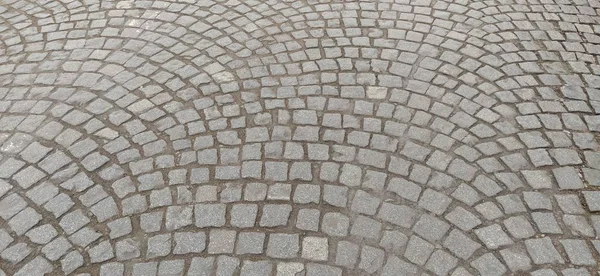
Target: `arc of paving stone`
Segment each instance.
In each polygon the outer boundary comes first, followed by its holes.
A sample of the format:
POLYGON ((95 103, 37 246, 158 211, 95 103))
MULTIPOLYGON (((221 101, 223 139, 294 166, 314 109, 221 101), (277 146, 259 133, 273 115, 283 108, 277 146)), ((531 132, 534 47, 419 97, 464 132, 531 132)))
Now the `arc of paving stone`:
MULTIPOLYGON (((594 231, 585 217, 581 216, 573 216, 571 211, 566 210, 564 203, 567 198, 570 200, 574 200, 574 206, 580 203, 576 195, 570 194, 572 195, 558 196, 556 198, 558 204, 566 214, 562 216, 563 221, 567 226, 564 233, 568 232, 579 233, 575 235, 593 235, 594 231), (582 231, 582 229, 587 229, 582 231)), ((563 116, 563 120, 569 124, 568 128, 578 131, 586 131, 585 125, 576 113, 579 112, 593 112, 584 102, 583 106, 571 102, 571 106, 567 105, 568 108, 575 112, 575 114, 566 114, 571 116, 563 116), (574 123, 576 122, 580 122, 580 124, 574 123)), ((525 171, 523 174, 528 183, 532 185, 532 187, 536 189, 552 187, 551 180, 551 176, 540 170, 541 171, 525 171), (538 175, 541 179, 534 180, 538 175)), ((538 231, 543 233, 554 234, 563 233, 557 223, 556 226, 559 227, 552 230, 542 225, 545 223, 552 223, 556 221, 552 214, 539 212, 541 213, 535 213, 534 221, 538 226, 538 231)), ((530 132, 528 133, 519 133, 518 138, 530 147, 537 148, 550 146, 549 142, 542 137, 539 132, 530 132), (530 139, 533 137, 539 137, 541 141, 535 145, 534 143, 535 139, 530 139)), ((571 181, 575 183, 581 183, 574 170, 568 167, 558 168, 553 170, 553 174, 557 178, 558 186, 562 189, 570 189, 565 184, 565 179, 566 175, 569 175, 571 181)), ((515 233, 518 235, 531 235, 533 231, 530 225, 527 227, 527 223, 522 220, 522 217, 516 217, 513 219, 504 221, 506 226, 513 235, 515 230, 515 223, 520 220, 519 224, 524 227, 520 233, 515 233)), ((576 134, 580 134, 579 138, 574 138, 579 141, 576 142, 578 147, 582 149, 597 149, 598 146, 591 134, 587 133, 575 133, 576 134)), ((574 152, 572 151, 564 149, 559 149, 554 152, 553 156, 559 164, 560 166, 569 165, 581 165, 583 161, 578 158, 572 158, 568 161, 565 159, 556 158, 560 153, 571 154, 574 152)), ((531 200, 527 203, 531 203, 532 196, 542 196, 537 200, 544 200, 544 207, 537 210, 552 210, 552 205, 551 200, 539 193, 535 192, 526 192, 522 194, 526 200, 531 200)), ((525 242, 530 253, 535 252, 534 245, 549 244, 550 239, 545 238, 540 240, 529 240, 525 242)), ((526 257, 525 258, 526 262, 514 262, 510 263, 511 269, 531 269, 530 260, 526 257)), ((506 249, 501 252, 502 257, 510 259, 515 256, 524 256, 523 251, 517 249, 515 253, 510 250, 506 249)), ((581 240, 571 243, 571 241, 563 243, 565 250, 573 250, 568 248, 576 243, 583 246, 582 251, 586 252, 586 254, 589 254, 589 249, 585 242, 581 240)), ((538 160, 534 164, 536 168, 539 168, 550 165, 554 162, 546 153, 547 159, 540 160, 538 155, 538 160)), ((550 244, 551 251, 547 254, 553 256, 551 262, 559 263, 563 262, 562 258, 558 256, 558 252, 550 244)), ((542 91, 542 97, 551 97, 551 99, 556 99, 558 98, 552 90, 548 89, 542 91)), ((547 122, 553 118, 546 117, 546 121, 544 123, 544 128, 557 129, 556 124, 552 125, 553 122, 547 122)), ((509 103, 511 94, 506 94, 506 92, 502 95, 498 94, 501 100, 509 103)), ((570 64, 578 67, 577 71, 582 72, 588 72, 585 65, 579 64, 570 64)), ((543 261, 539 260, 540 254, 532 254, 533 263, 538 264, 543 261)), ((499 233, 500 227, 494 230, 491 228, 487 228, 484 232, 499 233)), ((518 123, 522 126, 528 123, 524 121, 526 116, 522 116, 516 120, 523 119, 518 123)), ((546 78, 551 84, 554 80, 547 78, 552 75, 545 75, 546 78)), ((544 70, 538 69, 540 71, 534 73, 542 73, 549 68, 547 66, 544 70)), ((488 244, 489 239, 485 246, 492 247, 497 245, 488 244)), ((552 142, 556 144, 557 135, 555 135, 552 142)), ((514 202, 520 202, 519 197, 512 197, 518 201, 514 202)), ((561 124, 558 120, 558 129, 561 129, 561 124)), ((533 207, 532 204, 528 206, 532 208, 539 208, 540 206, 533 207)), ((506 211, 516 213, 516 209, 506 211)), ((572 251, 566 254, 572 257, 572 251)), ((519 106, 519 111, 526 110, 519 106)), ((578 187, 583 187, 583 184, 576 184, 576 186, 581 185, 578 187)), ((531 70, 535 70, 535 68, 531 69, 531 64, 528 65, 531 70)), ((586 99, 586 96, 578 98, 581 99, 586 99)), ((549 108, 548 102, 546 102, 546 107, 549 108)), ((561 107, 564 111, 561 112, 567 112, 567 110, 561 107)), ((594 85, 593 83, 589 82, 588 85, 594 85)), ((571 98, 574 96, 572 95, 567 97, 571 98)), ((483 234, 484 230, 482 229, 481 233, 483 234)), ((552 72, 555 74, 558 72, 552 72)), ((567 87, 567 93, 569 90, 567 87)), ((541 153, 544 153, 543 149, 541 153)), ((581 116, 585 118, 586 116, 581 116)))
MULTIPOLYGON (((84 172, 90 168, 83 169, 72 161, 78 159, 66 149, 56 145, 49 147, 43 145, 51 144, 39 138, 35 139, 32 135, 15 132, 11 136, 4 137, 2 152, 13 157, 3 162, 2 189, 3 198, 0 202, 2 206, 2 217, 4 224, 2 231, 3 241, 3 258, 6 262, 2 269, 8 272, 26 273, 18 269, 32 266, 49 273, 52 269, 50 262, 54 261, 61 265, 65 273, 69 273, 83 264, 84 257, 78 252, 104 235, 101 225, 98 221, 105 221, 117 207, 114 200, 98 185, 94 185, 95 180, 90 179, 84 172), (41 251, 44 257, 34 254, 41 251), (87 215, 91 210, 95 217, 87 215), (56 146, 60 149, 55 151, 56 146)), ((54 131, 42 128, 39 130, 48 134, 54 131)))
MULTIPOLYGON (((86 166, 86 169, 89 170, 93 170, 97 168, 98 167, 91 167, 91 168, 86 166)), ((3 124, 5 127, 7 122, 5 121, 3 121, 3 124)), ((105 157, 104 156, 105 160, 102 160, 105 162, 109 159, 105 157)), ((102 192, 102 187, 101 189, 100 187, 98 192, 102 192)), ((66 268, 70 270, 75 268, 77 267, 72 267, 74 268, 66 268)), ((25 123, 25 127, 32 127, 30 126, 29 126, 26 124, 25 123)), ((34 128, 29 131, 35 130, 36 126, 34 126, 34 128)), ((21 122, 22 121, 18 121, 16 122, 17 124, 21 122)), ((91 191, 95 189, 90 189, 89 193, 90 192, 93 192, 91 191)), ((59 113, 59 115, 65 114, 63 113, 59 113)), ((80 112, 80 114, 85 114, 81 112, 80 112)), ((10 123, 8 126, 10 127, 11 126, 10 123)), ((16 127, 16 125, 13 125, 13 127, 16 127)), ((92 161, 92 165, 94 162, 95 161, 92 161)), ((56 126, 52 126, 55 128, 56 128, 56 126)), ((35 260, 37 261, 38 259, 36 258, 35 260)), ((112 201, 113 203, 114 206, 114 201, 112 201)), ((24 105, 25 107, 28 105, 24 105)), ((33 105, 29 105, 30 107, 33 105)), ((90 116, 87 118, 91 117, 93 116, 90 116)), ((8 121, 9 124, 10 122, 11 121, 8 121)), ((71 122, 69 121, 69 123, 73 123, 71 122)), ((95 187, 99 187, 101 186, 97 186, 95 187)), ((88 187, 84 187, 82 188, 86 188, 88 187)), ((92 212, 94 212, 95 213, 93 209, 92 212)), ((55 135, 58 133, 53 134, 55 135)), ((60 131, 60 130, 61 129, 57 130, 60 131)), ((106 195, 106 193, 103 194, 106 195)), ((100 205, 100 204, 101 203, 97 204, 100 205)), ((12 113, 12 108, 11 111, 12 113)), ((29 122, 32 123, 34 122, 29 122)), ((101 208, 103 207, 98 207, 101 208)), ((101 163, 100 165, 102 165, 101 163)), ((96 190, 98 190, 97 188, 96 190)), ((96 209, 98 209, 97 207, 96 209)), ((70 254, 69 256, 71 256, 70 254)), ((79 265, 81 265, 80 263, 79 265)), ((16 107, 16 104, 15 105, 16 107)), ((102 176, 102 173, 101 174, 102 176)))
MULTIPOLYGON (((36 104, 36 101, 32 101, 30 100, 28 104, 27 101, 15 101, 15 102, 10 109, 6 106, 10 115, 6 116, 0 120, 3 126, 3 130, 9 130, 15 128, 25 130, 31 132, 35 131, 36 129, 45 118, 41 118, 41 120, 29 120, 28 121, 29 117, 23 121, 24 116, 20 117, 20 119, 18 115, 11 115, 17 113, 22 112, 28 113, 26 112, 30 110, 28 109, 33 107, 36 111, 34 112, 43 112, 43 105, 36 104)), ((66 146, 70 146, 72 142, 74 145, 68 151, 64 150, 58 152, 58 153, 63 152, 70 154, 69 152, 77 152, 77 156, 83 160, 88 160, 88 162, 83 162, 87 164, 86 170, 95 170, 110 159, 101 155, 103 154, 94 153, 98 156, 93 156, 94 154, 89 155, 86 159, 82 158, 88 153, 89 153, 88 148, 92 146, 95 143, 91 141, 93 140, 88 140, 78 141, 82 143, 74 143, 76 141, 68 141, 72 138, 63 137, 62 139, 66 146), (90 143, 85 143, 87 141, 90 143), (92 145, 89 144, 92 143, 92 145)), ((103 190, 101 186, 96 185, 94 188, 89 189, 83 197, 87 197, 88 199, 86 203, 83 204, 87 207, 91 207, 91 211, 95 214, 99 214, 103 216, 101 212, 98 213, 100 209, 105 208, 109 208, 109 212, 111 205, 116 209, 115 201, 112 199, 106 198, 94 206, 90 205, 97 203, 92 200, 95 200, 97 196, 101 196, 102 194, 107 195, 103 190)), ((54 138, 61 130, 62 126, 59 124, 55 125, 44 125, 36 134, 40 134, 45 138, 54 138), (57 125, 60 127, 57 130, 57 125)), ((114 173, 119 173, 114 171, 116 167, 112 166, 107 166, 106 170, 103 170, 100 174, 102 178, 109 177, 114 177, 114 173), (113 170, 112 174, 110 171, 113 170)), ((78 214, 81 218, 81 212, 74 211, 66 216, 61 221, 66 221, 66 227, 75 227, 72 225, 67 221, 75 219, 73 217, 77 217, 78 214), (76 214, 77 215, 68 216, 72 214, 76 214)), ((57 116, 61 116, 70 111, 71 108, 64 108, 67 107, 63 104, 63 108, 59 107, 57 111, 53 111, 53 115, 57 116)), ((82 239, 82 235, 86 235, 87 234, 91 235, 97 239, 100 235, 97 233, 92 234, 85 232, 87 228, 75 233, 79 236, 78 240, 82 239), (84 230, 83 234, 80 233, 84 230)), ((69 120, 65 119, 66 125, 73 124, 77 125, 83 123, 78 119, 71 116, 69 120)), ((77 261, 82 262, 81 255, 76 255, 70 254, 66 256, 68 256, 69 260, 74 262, 75 265, 77 261)), ((84 183, 79 183, 75 185, 77 189, 87 189, 90 185, 84 181, 84 183)), ((56 247, 57 243, 61 246, 66 246, 64 245, 69 243, 64 241, 66 240, 62 237, 55 240, 59 242, 53 242, 56 247)), ((85 121, 94 116, 89 115, 85 116, 88 111, 79 112, 79 117, 83 117, 85 121)), ((128 189, 131 187, 122 186, 128 183, 122 183, 125 181, 119 181, 116 183, 119 187, 128 189)), ((72 267, 66 264, 65 269, 65 271, 69 271, 74 269, 78 267, 72 267)), ((103 221, 107 219, 108 217, 101 217, 97 215, 98 219, 103 221)), ((39 192, 39 189, 31 193, 35 196, 37 196, 39 192)), ((79 132, 73 131, 73 133, 66 134, 62 133, 66 136, 72 134, 71 136, 79 132)), ((36 262, 40 262, 40 258, 35 258, 34 261, 36 262)), ((77 179, 70 182, 77 181, 82 181, 85 179, 77 179)), ((87 124, 85 128, 82 132, 88 131, 87 124)), ((43 187, 50 189, 51 186, 45 185, 43 187)), ((60 255, 53 255, 51 259, 55 257, 60 257, 60 255)), ((97 125, 91 127, 92 130, 99 126, 97 125)), ((5 203, 10 204, 10 199, 9 201, 5 201, 5 203)), ((89 221, 96 221, 94 220, 86 219, 89 221)), ((36 118, 43 117, 38 115, 36 118)), ((75 140, 79 139, 76 135, 75 140)), ((46 105, 46 109, 47 108, 50 104, 46 105)), ((75 177, 76 179, 82 174, 75 177)), ((92 243, 93 240, 87 241, 92 243)), ((62 160, 54 160, 57 162, 62 160)), ((95 225, 99 225, 98 223, 94 223, 95 225)), ((127 190, 122 190, 125 191, 127 194, 127 190)), ((82 263, 77 264, 80 266, 82 263)), ((60 154, 64 157, 64 154, 60 154)), ((72 183, 67 185, 73 185, 72 183)), ((46 265, 47 263, 41 263, 46 265)), ((90 232, 89 228, 87 231, 90 232)), ((124 178, 120 180, 125 180, 124 178)), ((82 175, 85 177, 85 174, 82 175)), ((51 122, 55 124, 57 123, 51 122)), ((103 198, 99 198, 100 200, 103 198)), ((117 214, 115 213, 113 216, 117 214)), ((50 157, 47 158, 50 159, 50 157)))

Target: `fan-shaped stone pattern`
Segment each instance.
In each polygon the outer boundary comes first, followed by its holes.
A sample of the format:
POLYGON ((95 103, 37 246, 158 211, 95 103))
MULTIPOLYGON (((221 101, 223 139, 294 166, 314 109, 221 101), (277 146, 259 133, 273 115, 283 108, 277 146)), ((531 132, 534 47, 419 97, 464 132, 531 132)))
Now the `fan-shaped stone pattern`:
POLYGON ((0 237, 0 275, 497 275, 530 273, 534 275, 587 275, 597 273, 600 245, 595 239, 600 229, 600 159, 598 137, 600 130, 599 1, 492 1, 416 1, 344 2, 310 1, 0 1, 0 237))

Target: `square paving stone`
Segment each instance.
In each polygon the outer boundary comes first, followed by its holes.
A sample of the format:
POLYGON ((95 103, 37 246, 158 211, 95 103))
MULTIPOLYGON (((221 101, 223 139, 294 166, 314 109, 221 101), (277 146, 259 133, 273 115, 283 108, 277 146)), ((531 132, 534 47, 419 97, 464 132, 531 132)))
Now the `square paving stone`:
POLYGON ((494 224, 489 226, 480 228, 475 230, 474 231, 478 238, 485 244, 487 248, 491 249, 495 249, 503 246, 512 244, 513 242, 507 234, 502 230, 501 226, 497 224, 494 224))
POLYGON ((289 200, 292 190, 292 185, 289 184, 277 183, 269 186, 267 195, 267 199, 272 200, 289 200))
POLYGON ((458 263, 458 259, 443 250, 436 250, 431 256, 427 262, 425 266, 427 269, 433 272, 437 275, 447 275, 458 263))
POLYGON ((343 272, 342 269, 332 266, 314 263, 308 263, 306 266, 306 276, 319 276, 323 275, 334 276, 341 276, 343 272))
POLYGON ((547 196, 542 193, 538 192, 523 192, 524 201, 531 210, 552 210, 552 204, 551 200, 547 196))
POLYGON ((592 255, 590 250, 585 241, 583 240, 568 239, 564 239, 559 241, 565 250, 569 259, 571 263, 575 265, 594 266, 596 263, 596 261, 592 255))
POLYGON ((305 237, 302 241, 302 258, 318 261, 327 261, 329 252, 328 247, 328 239, 319 237, 305 237))
POLYGON ((181 228, 192 224, 193 206, 169 206, 166 213, 165 226, 167 230, 176 230, 181 228))
MULTIPOLYGON (((41 215, 36 211, 32 208, 28 207, 23 210, 10 219, 7 223, 13 231, 19 235, 23 235, 30 229, 34 226, 42 219, 42 215, 41 215)), ((83 219, 81 220, 70 220, 70 218, 76 218, 71 216, 66 219, 68 220, 61 220, 61 226, 67 231, 73 232, 77 230, 89 221, 89 218, 87 221, 83 219)))
POLYGON ((430 243, 422 239, 417 236, 413 235, 409 239, 406 250, 404 254, 404 257, 411 262, 416 264, 422 266, 426 263, 433 251, 435 247, 430 243))
POLYGON ((521 199, 518 195, 514 194, 509 195, 500 196, 496 197, 496 199, 502 206, 505 214, 509 215, 527 211, 521 199))
POLYGON ((244 228, 253 227, 255 223, 257 215, 258 210, 258 206, 255 204, 236 204, 231 207, 230 216, 230 222, 231 226, 240 228, 244 228))
POLYGON ((326 234, 332 236, 343 237, 347 235, 350 224, 350 220, 347 216, 340 213, 336 213, 330 212, 331 213, 326 213, 323 217, 321 225, 321 230, 326 234))
POLYGON ((563 232, 554 215, 552 212, 532 212, 531 216, 538 229, 541 233, 552 234, 562 234, 563 232))
POLYGON ((157 267, 158 263, 156 262, 148 262, 144 263, 138 263, 133 265, 133 268, 132 275, 138 276, 149 275, 156 275, 157 273, 157 267))
POLYGON ((524 271, 528 271, 532 269, 531 260, 525 251, 519 248, 512 247, 510 248, 506 248, 500 251, 500 255, 501 255, 504 261, 512 272, 524 271))
POLYGON ((274 258, 280 258, 285 259, 294 258, 298 256, 300 247, 299 242, 299 236, 296 234, 270 234, 269 237, 267 249, 267 256, 274 258))
POLYGON ((192 275, 201 276, 210 276, 214 269, 215 258, 213 257, 196 257, 191 259, 190 265, 188 269, 188 274, 192 275))
POLYGON ((464 231, 468 231, 476 227, 482 223, 480 219, 478 218, 470 212, 459 206, 453 210, 444 217, 452 223, 457 227, 464 231))
POLYGON ((325 185, 323 191, 323 199, 327 204, 338 207, 346 207, 348 199, 348 187, 342 186, 329 185, 325 185))
POLYGON ((387 190, 393 192, 402 197, 413 202, 417 202, 421 193, 422 189, 420 186, 410 181, 406 180, 402 178, 391 178, 388 184, 387 190))
POLYGON ((482 275, 488 275, 492 276, 499 275, 504 275, 507 271, 506 267, 491 253, 487 253, 471 262, 471 266, 472 266, 482 275))
POLYGON ((240 260, 238 258, 227 256, 222 255, 217 258, 217 262, 216 274, 218 275, 222 275, 233 276, 236 271, 237 270, 238 270, 240 264, 240 260))
POLYGON ((266 236, 265 233, 247 232, 240 232, 238 236, 238 241, 236 247, 236 254, 263 254, 263 248, 266 236))
POLYGON ((296 223, 296 227, 299 229, 311 231, 315 231, 315 232, 319 230, 320 218, 320 211, 317 209, 300 209, 297 216, 296 223))
POLYGON ((231 230, 212 229, 209 234, 208 251, 209 254, 229 254, 233 253, 236 237, 236 231, 231 230))
POLYGON ((206 246, 206 235, 204 232, 200 232, 194 231, 196 232, 177 232, 173 234, 174 246, 173 253, 176 254, 199 253, 204 251, 206 246))
POLYGON ((430 211, 435 214, 440 215, 444 213, 449 205, 453 200, 449 197, 432 189, 426 189, 423 193, 419 202, 419 207, 423 208, 430 211))
POLYGON ((195 220, 195 225, 200 228, 209 227, 220 227, 225 225, 226 204, 198 204, 194 206, 195 220))
POLYGON ((353 235, 361 237, 368 238, 376 239, 381 231, 382 225, 380 222, 364 216, 358 216, 354 221, 350 233, 353 235))
POLYGON ((407 206, 403 205, 397 205, 389 203, 384 202, 379 210, 378 217, 384 220, 405 228, 411 228, 415 222, 417 218, 417 212, 413 209, 407 206))
POLYGON ((359 246, 353 243, 346 241, 339 241, 337 245, 335 263, 337 265, 346 267, 351 268, 355 265, 358 259, 359 251, 359 246))
POLYGON ((575 168, 571 167, 563 167, 557 168, 552 170, 552 171, 560 189, 565 190, 571 190, 584 188, 584 185, 575 168))
POLYGON ((123 264, 117 263, 106 263, 108 264, 103 264, 100 268, 100 276, 123 275, 125 269, 123 264))
POLYGON ((293 199, 295 203, 303 204, 314 203, 319 203, 320 195, 320 188, 318 185, 300 184, 296 187, 296 188, 294 192, 294 197, 293 199))
POLYGON ((406 245, 408 238, 405 234, 399 231, 395 230, 386 230, 384 232, 379 244, 379 245, 387 250, 387 251, 399 253, 406 245))
MULTIPOLYGON (((584 209, 583 205, 580 200, 578 195, 574 194, 567 194, 563 195, 553 195, 562 211, 567 214, 583 214, 586 212, 584 209)), ((585 193, 584 196, 585 198, 585 193)))
POLYGON ((475 251, 482 247, 481 244, 477 243, 457 229, 453 229, 444 241, 443 246, 449 249, 453 253, 457 256, 465 260, 471 257, 475 251))
POLYGON ((375 215, 377 209, 381 201, 380 199, 362 190, 358 190, 355 194, 350 207, 352 211, 359 213, 370 215, 375 215))
POLYGON ((560 264, 564 263, 564 261, 549 237, 544 237, 546 238, 529 239, 525 241, 525 245, 532 259, 535 264, 560 264))
POLYGON ((522 239, 531 237, 535 235, 535 231, 531 225, 524 216, 515 216, 504 220, 504 224, 510 234, 516 239, 522 239))
POLYGON ((270 275, 273 269, 273 265, 268 261, 255 261, 245 260, 242 265, 240 272, 240 275, 249 276, 255 276, 270 275))
POLYGON ((391 254, 388 258, 382 270, 381 275, 383 276, 406 275, 417 275, 417 266, 409 263, 391 254))
POLYGON ((165 260, 167 261, 162 261, 159 263, 158 270, 158 275, 183 275, 185 267, 185 261, 183 260, 165 260))
POLYGON ((361 252, 359 265, 358 267, 363 270, 370 274, 374 273, 379 270, 382 266, 384 262, 385 255, 384 251, 378 248, 373 247, 365 245, 362 249, 361 252))
POLYGON ((440 240, 446 233, 449 230, 450 226, 449 224, 437 218, 427 214, 423 214, 417 222, 413 228, 413 231, 420 236, 424 238, 430 242, 435 243, 440 240))
POLYGON ((244 189, 244 199, 248 201, 257 201, 264 200, 266 196, 267 192, 267 185, 263 183, 247 183, 244 189))
POLYGON ((268 204, 263 206, 262 215, 259 224, 262 227, 266 227, 287 226, 288 222, 292 209, 292 205, 280 204, 268 204))
POLYGON ((600 211, 600 192, 596 191, 584 191, 583 194, 586 201, 587 206, 590 212, 595 212, 600 211))

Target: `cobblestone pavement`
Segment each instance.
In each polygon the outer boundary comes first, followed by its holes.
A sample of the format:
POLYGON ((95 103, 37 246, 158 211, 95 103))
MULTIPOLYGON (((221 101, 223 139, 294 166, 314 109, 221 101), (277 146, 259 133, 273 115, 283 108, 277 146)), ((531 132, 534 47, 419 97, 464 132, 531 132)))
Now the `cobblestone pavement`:
POLYGON ((361 275, 598 275, 600 253, 600 117, 600 4, 599 0, 421 0, 322 2, 310 0, 289 1, 219 0, 178 1, 0 0, 0 275, 229 275, 314 276, 361 275))

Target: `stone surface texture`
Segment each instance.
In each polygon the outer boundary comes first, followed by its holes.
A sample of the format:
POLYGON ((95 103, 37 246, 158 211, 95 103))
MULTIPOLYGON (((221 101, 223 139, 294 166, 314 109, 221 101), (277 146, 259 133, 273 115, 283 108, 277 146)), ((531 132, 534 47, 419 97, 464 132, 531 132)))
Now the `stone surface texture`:
POLYGON ((382 0, 378 1, 278 0, 0 0, 0 275, 144 275, 342 276, 363 275, 598 275, 600 266, 600 14, 599 0, 382 0))

